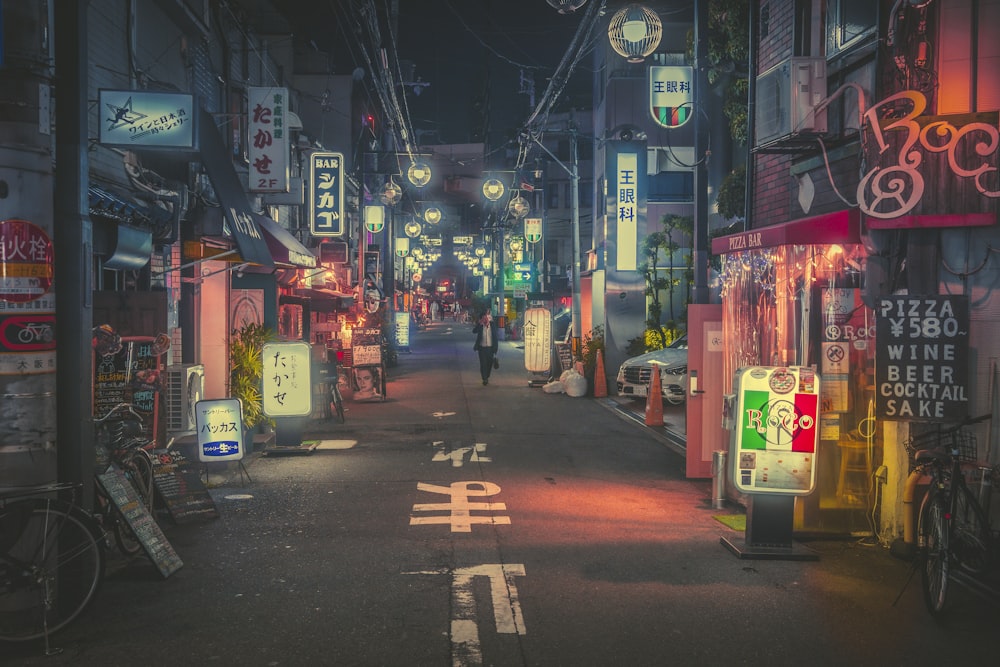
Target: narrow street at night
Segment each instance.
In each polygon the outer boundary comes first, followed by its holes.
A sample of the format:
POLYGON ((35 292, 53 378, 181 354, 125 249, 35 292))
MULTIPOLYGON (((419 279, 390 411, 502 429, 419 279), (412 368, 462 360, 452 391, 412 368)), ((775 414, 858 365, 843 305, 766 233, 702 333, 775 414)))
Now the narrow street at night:
POLYGON ((528 387, 519 341, 504 341, 489 386, 481 384, 469 325, 444 321, 414 334, 410 349, 391 370, 385 402, 347 402, 346 424, 314 420, 306 437, 321 444, 309 455, 281 456, 255 454, 246 461, 251 480, 242 482, 235 466, 224 484, 210 490, 221 516, 180 526, 161 521, 184 566, 165 580, 144 556, 127 563, 116 561, 86 616, 51 640, 63 653, 46 658, 40 645, 4 647, 0 664, 25 666, 98 665, 336 665, 381 666, 564 665, 855 665, 986 664, 995 653, 996 607, 960 590, 946 625, 928 617, 912 567, 865 539, 812 540, 801 544, 819 557, 813 561, 739 559, 720 544, 720 536, 741 537, 713 516, 743 513, 740 507, 712 510, 710 481, 684 479, 683 459, 647 428, 622 418, 609 399, 573 398, 528 387))

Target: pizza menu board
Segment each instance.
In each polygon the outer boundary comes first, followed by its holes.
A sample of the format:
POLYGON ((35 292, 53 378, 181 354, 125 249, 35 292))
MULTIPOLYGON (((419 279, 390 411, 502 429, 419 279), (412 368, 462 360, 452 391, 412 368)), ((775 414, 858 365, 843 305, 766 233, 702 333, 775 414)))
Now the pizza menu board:
POLYGON ((959 421, 967 416, 969 375, 968 345, 970 313, 969 297, 958 295, 906 295, 880 297, 875 307, 876 321, 876 413, 879 418, 890 420, 908 420, 959 421))

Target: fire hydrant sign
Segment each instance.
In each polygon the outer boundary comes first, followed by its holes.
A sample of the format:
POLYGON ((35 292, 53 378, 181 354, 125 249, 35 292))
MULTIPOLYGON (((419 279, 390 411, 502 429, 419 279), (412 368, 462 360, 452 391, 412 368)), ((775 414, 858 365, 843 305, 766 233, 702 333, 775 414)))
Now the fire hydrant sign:
POLYGON ((310 347, 307 342, 288 342, 266 343, 263 347, 263 413, 270 417, 308 416, 312 410, 311 364, 310 347))
POLYGON ((52 285, 54 274, 54 258, 52 242, 44 230, 39 226, 27 221, 14 219, 0 220, 0 299, 7 302, 24 303, 40 298, 48 292, 52 285))
POLYGON ((243 427, 242 406, 238 397, 196 401, 195 412, 199 457, 200 462, 216 462, 242 459, 244 455, 242 444, 242 433, 243 427))
POLYGON ((907 295, 881 297, 876 305, 876 413, 879 418, 891 420, 908 420, 959 421, 967 416, 969 371, 968 351, 969 323, 969 300, 967 296, 907 295))
POLYGON ((733 462, 733 478, 736 488, 743 493, 764 494, 807 495, 815 489, 819 412, 820 378, 811 367, 747 367, 739 370, 735 379, 739 422, 735 435, 733 462))

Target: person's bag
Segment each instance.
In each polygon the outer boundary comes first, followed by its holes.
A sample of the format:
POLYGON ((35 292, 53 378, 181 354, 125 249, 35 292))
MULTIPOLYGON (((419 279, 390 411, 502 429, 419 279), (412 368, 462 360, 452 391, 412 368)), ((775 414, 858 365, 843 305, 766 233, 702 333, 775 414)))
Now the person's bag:
POLYGON ((499 369, 500 365, 499 366, 499 361, 497 357, 494 357, 493 364, 493 368, 495 369, 499 369))

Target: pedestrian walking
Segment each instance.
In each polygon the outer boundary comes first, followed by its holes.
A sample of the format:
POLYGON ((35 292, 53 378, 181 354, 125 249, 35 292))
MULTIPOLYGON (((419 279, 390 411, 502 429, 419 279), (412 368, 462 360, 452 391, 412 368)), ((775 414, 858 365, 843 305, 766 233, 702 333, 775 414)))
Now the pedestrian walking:
POLYGON ((480 369, 483 385, 487 385, 492 370, 499 367, 496 355, 498 348, 498 333, 497 326, 491 315, 490 311, 486 311, 473 328, 476 338, 474 349, 478 352, 480 365, 480 369))

